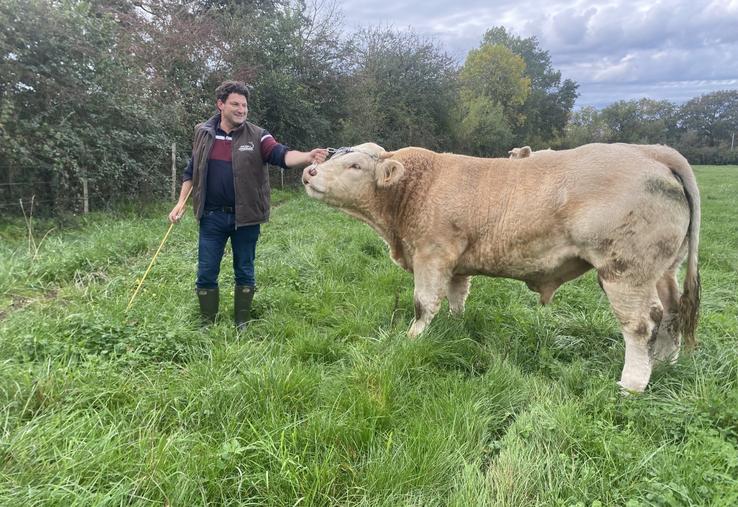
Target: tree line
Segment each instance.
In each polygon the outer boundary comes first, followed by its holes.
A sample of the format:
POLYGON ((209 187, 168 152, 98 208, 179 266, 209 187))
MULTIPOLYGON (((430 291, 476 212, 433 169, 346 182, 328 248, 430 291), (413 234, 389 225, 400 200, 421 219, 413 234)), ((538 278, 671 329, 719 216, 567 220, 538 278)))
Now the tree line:
POLYGON ((603 109, 585 108, 574 112, 578 85, 553 68, 549 53, 533 38, 520 38, 502 27, 491 27, 462 63, 457 63, 434 41, 390 27, 369 27, 348 34, 343 28, 341 13, 336 4, 290 0, 2 0, 0 14, 0 213, 18 210, 18 197, 34 197, 47 212, 75 211, 80 208, 81 180, 88 184, 96 209, 118 202, 168 195, 171 142, 178 143, 180 168, 186 163, 194 125, 214 113, 213 89, 224 79, 241 79, 253 86, 249 118, 292 147, 346 146, 372 140, 390 149, 411 145, 483 156, 504 156, 512 146, 565 148, 596 141, 608 142, 665 143, 679 148, 693 163, 738 163, 738 149, 730 150, 731 135, 738 127, 738 90, 700 96, 682 105, 647 99, 617 102, 603 109))
POLYGON ((615 142, 668 144, 678 149, 694 164, 738 164, 738 90, 726 90, 703 95, 692 99, 680 106, 666 100, 660 101, 644 98, 639 100, 619 101, 599 110, 588 106, 572 113, 563 136, 560 147, 571 147, 590 142, 615 142))

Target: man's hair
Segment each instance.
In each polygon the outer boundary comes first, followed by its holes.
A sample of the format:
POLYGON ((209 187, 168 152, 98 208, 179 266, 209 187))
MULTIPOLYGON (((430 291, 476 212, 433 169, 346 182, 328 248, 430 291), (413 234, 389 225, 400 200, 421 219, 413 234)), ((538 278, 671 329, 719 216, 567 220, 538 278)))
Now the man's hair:
POLYGON ((225 102, 229 96, 229 95, 233 93, 245 96, 248 103, 249 97, 249 88, 243 81, 232 81, 224 81, 216 90, 216 99, 225 102))

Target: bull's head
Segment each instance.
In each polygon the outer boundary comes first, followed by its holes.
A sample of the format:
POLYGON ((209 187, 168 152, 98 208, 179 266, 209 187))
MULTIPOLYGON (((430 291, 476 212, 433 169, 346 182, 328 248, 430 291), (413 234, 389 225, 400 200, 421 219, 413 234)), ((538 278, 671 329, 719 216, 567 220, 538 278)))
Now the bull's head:
POLYGON ((525 146, 520 148, 514 148, 509 151, 508 152, 510 159, 516 159, 527 158, 532 155, 532 151, 529 146, 525 146))
POLYGON ((361 208, 371 200, 378 187, 389 187, 402 178, 404 171, 403 165, 398 161, 390 159, 394 153, 385 151, 382 147, 372 143, 367 143, 339 150, 332 158, 322 164, 309 166, 304 169, 302 179, 307 195, 338 207, 361 208))

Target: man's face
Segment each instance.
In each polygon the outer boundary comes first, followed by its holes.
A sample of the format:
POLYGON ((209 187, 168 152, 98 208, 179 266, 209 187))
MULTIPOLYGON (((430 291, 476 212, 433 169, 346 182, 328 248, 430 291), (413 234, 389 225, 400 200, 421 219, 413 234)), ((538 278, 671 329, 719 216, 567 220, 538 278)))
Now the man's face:
POLYGON ((217 106, 221 113, 221 122, 227 127, 234 128, 242 124, 246 119, 248 111, 246 96, 234 93, 232 93, 226 98, 225 102, 219 99, 217 102, 217 106))

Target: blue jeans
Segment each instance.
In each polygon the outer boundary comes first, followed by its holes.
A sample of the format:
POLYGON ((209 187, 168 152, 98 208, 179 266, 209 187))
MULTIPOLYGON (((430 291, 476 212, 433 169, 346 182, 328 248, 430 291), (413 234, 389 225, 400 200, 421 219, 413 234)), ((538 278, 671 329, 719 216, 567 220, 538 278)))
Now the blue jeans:
POLYGON ((205 211, 200 219, 199 233, 198 266, 196 288, 217 288, 221 262, 223 257, 226 243, 230 237, 233 254, 233 267, 236 286, 255 286, 254 265, 256 245, 260 232, 260 224, 235 228, 235 214, 218 211, 205 211))

